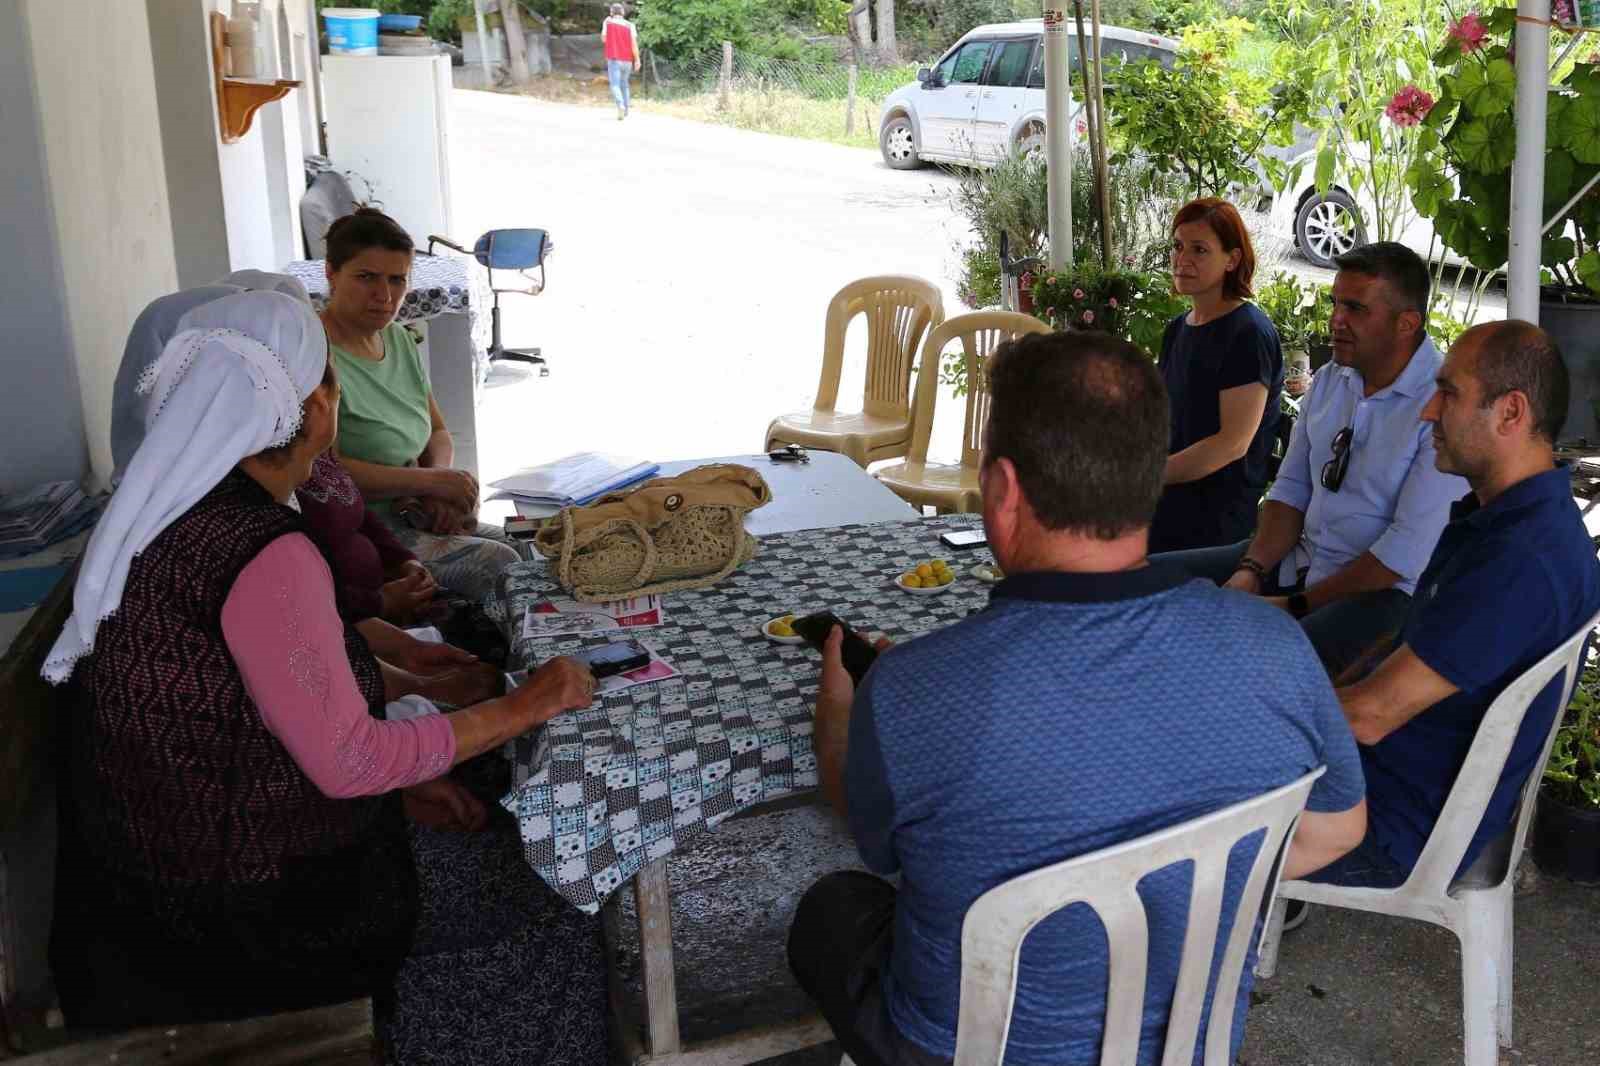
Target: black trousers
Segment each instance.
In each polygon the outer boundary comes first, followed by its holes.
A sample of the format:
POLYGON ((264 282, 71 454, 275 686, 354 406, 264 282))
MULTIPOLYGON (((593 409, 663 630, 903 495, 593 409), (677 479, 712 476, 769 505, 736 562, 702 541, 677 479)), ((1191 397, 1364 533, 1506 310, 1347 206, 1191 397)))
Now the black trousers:
POLYGON ((824 876, 800 900, 788 939, 788 956, 792 972, 830 1025, 845 1054, 859 1066, 948 1066, 951 1060, 939 1057, 904 1038, 889 1018, 880 982, 888 965, 897 890, 884 880, 861 871, 843 871, 824 876))

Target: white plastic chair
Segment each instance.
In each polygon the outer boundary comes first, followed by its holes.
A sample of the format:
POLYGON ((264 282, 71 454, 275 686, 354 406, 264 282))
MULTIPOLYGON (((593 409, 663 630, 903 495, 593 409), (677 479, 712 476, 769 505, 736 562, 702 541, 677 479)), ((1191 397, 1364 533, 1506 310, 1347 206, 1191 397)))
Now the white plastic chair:
POLYGON ((1021 947, 1028 932, 1051 914, 1075 903, 1086 903, 1096 911, 1105 926, 1110 947, 1110 973, 1100 1066, 1135 1066, 1142 1028, 1148 949, 1148 923, 1137 885, 1145 875, 1179 862, 1195 862, 1188 921, 1161 1066, 1190 1066, 1193 1060, 1220 922, 1228 861, 1233 848, 1250 834, 1266 831, 1245 887, 1234 906, 1233 922, 1210 1013, 1213 1019, 1206 1045, 1204 1066, 1230 1066, 1233 1012, 1250 938, 1285 841, 1290 837, 1313 784, 1326 769, 1320 767, 1291 784, 1193 820, 1014 878, 982 895, 967 912, 962 930, 962 964, 955 1066, 994 1066, 1002 1062, 1013 1009, 1021 947))
POLYGON ((1461 944, 1465 1066, 1497 1066, 1499 1046, 1512 1047, 1513 882, 1535 805, 1537 789, 1563 714, 1558 712, 1523 789, 1515 822, 1458 879, 1455 875, 1484 813, 1530 704, 1558 672, 1565 671, 1560 706, 1564 710, 1579 676, 1586 638, 1600 622, 1599 613, 1568 640, 1510 684, 1488 709, 1440 816, 1413 871, 1404 884, 1394 889, 1353 888, 1300 881, 1282 882, 1263 934, 1256 973, 1264 979, 1274 976, 1287 899, 1417 919, 1447 928, 1457 935, 1461 944))

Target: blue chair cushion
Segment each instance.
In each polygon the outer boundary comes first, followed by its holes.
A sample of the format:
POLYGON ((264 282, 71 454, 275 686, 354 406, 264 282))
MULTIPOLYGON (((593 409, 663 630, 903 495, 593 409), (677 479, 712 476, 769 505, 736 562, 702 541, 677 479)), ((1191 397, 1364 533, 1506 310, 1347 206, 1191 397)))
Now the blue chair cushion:
POLYGON ((474 245, 474 255, 481 264, 491 269, 524 270, 540 266, 546 250, 547 231, 540 229, 499 229, 485 232, 474 245))

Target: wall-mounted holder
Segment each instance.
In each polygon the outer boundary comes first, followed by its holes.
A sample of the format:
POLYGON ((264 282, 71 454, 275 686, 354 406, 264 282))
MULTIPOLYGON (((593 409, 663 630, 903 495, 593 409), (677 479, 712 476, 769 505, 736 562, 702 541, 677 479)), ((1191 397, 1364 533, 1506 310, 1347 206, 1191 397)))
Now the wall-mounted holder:
POLYGON ((225 76, 226 16, 214 11, 210 16, 210 28, 212 60, 222 142, 237 143, 249 130, 255 114, 262 106, 281 99, 302 83, 297 80, 273 79, 244 79, 225 76))

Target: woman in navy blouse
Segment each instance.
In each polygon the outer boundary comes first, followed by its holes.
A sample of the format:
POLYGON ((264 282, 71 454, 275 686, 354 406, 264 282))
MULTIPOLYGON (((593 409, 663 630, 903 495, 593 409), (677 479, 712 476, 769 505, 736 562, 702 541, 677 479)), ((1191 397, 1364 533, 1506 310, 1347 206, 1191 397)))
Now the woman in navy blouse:
POLYGON ((1191 309, 1173 319, 1165 331, 1159 365, 1170 395, 1171 431, 1165 490, 1152 526, 1149 550, 1153 553, 1231 544, 1250 537, 1255 527, 1258 504, 1267 482, 1268 461, 1277 426, 1284 369, 1279 337, 1273 323, 1249 300, 1256 261, 1250 238, 1237 209, 1219 198, 1202 198, 1185 205, 1174 218, 1171 265, 1175 290, 1191 300, 1191 309))

